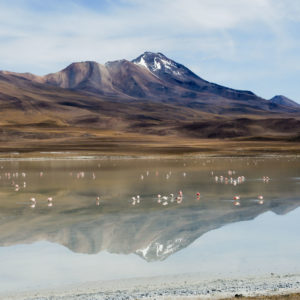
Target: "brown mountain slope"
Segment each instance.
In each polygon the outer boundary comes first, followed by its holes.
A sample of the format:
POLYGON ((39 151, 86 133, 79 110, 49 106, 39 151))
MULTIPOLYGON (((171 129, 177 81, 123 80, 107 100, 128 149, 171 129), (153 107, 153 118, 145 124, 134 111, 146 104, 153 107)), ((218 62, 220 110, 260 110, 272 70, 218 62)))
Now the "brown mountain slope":
MULTIPOLYGON (((263 99, 248 91, 235 90, 209 82, 201 78, 182 65, 168 58, 160 53, 146 52, 131 62, 126 60, 121 60, 109 62, 104 65, 89 61, 85 62, 73 63, 61 71, 43 76, 37 76, 27 73, 22 74, 14 73, 10 73, 12 75, 22 77, 32 81, 62 88, 91 93, 98 96, 101 95, 111 96, 119 98, 148 100, 186 106, 195 109, 212 113, 223 114, 265 114, 266 112, 285 113, 300 113, 300 107, 282 105, 276 102, 263 99)), ((3 72, 7 75, 9 72, 3 72)))
POLYGON ((295 107, 288 107, 262 99, 250 92, 233 90, 210 83, 202 79, 183 66, 161 56, 147 54, 149 61, 141 64, 142 59, 147 59, 143 56, 132 62, 122 60, 101 65, 94 62, 75 63, 60 72, 40 77, 28 73, 22 74, 0 71, 0 138, 2 150, 50 149, 104 149, 108 151, 114 147, 118 150, 126 144, 127 148, 138 150, 146 148, 152 150, 152 145, 159 148, 168 143, 173 150, 190 148, 190 145, 202 145, 199 139, 222 139, 272 141, 299 141, 300 132, 299 109, 295 107), (132 146, 138 144, 139 148, 132 146))

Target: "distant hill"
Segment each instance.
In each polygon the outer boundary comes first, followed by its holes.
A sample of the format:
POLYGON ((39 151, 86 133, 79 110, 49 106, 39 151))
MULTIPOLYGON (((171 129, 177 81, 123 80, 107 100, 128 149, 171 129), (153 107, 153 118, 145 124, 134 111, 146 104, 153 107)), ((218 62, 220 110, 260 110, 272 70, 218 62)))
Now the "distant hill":
POLYGON ((271 102, 277 104, 288 107, 299 108, 300 108, 300 104, 282 95, 277 95, 270 99, 271 102))

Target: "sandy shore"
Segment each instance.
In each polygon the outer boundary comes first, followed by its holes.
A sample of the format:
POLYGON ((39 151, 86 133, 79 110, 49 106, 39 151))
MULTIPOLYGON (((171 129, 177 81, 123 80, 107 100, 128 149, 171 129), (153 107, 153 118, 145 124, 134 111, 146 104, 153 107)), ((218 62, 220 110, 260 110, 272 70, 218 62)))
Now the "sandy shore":
POLYGON ((18 299, 35 300, 39 299, 44 300, 53 300, 60 299, 67 300, 76 299, 81 300, 94 299, 109 299, 113 300, 134 299, 197 299, 220 299, 237 295, 250 296, 287 294, 300 292, 300 274, 272 275, 242 278, 210 279, 203 279, 200 274, 178 275, 165 277, 143 278, 122 280, 88 283, 51 290, 32 291, 20 293, 6 294, 0 294, 1 299, 15 300, 18 299))

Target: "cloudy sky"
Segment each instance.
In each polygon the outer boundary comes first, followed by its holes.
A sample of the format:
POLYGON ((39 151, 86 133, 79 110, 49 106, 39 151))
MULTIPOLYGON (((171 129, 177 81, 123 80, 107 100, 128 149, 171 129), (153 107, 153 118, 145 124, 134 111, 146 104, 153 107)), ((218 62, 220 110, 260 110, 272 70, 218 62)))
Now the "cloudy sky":
POLYGON ((234 88, 251 90, 262 97, 269 98, 276 94, 282 94, 300 102, 300 90, 298 86, 300 71, 300 1, 292 0, 113 0, 0 0, 0 69, 21 72, 30 72, 41 75, 58 71, 74 61, 94 60, 103 63, 110 60, 125 58, 131 60, 145 51, 162 52, 167 56, 185 65, 205 79, 234 88))

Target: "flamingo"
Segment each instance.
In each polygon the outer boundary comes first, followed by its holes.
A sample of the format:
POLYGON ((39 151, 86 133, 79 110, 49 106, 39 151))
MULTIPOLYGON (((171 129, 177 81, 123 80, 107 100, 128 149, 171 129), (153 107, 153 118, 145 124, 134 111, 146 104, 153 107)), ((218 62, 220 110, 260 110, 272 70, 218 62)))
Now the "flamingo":
POLYGON ((159 193, 157 196, 157 203, 161 203, 161 195, 159 193))
POLYGON ((100 204, 100 197, 98 195, 96 198, 96 205, 99 206, 100 204))
POLYGON ((52 197, 48 197, 47 201, 48 201, 47 207, 48 205, 48 207, 52 207, 53 205, 53 201, 52 203, 53 199, 52 197))
POLYGON ((178 196, 176 199, 176 200, 178 204, 182 203, 182 199, 183 201, 182 197, 178 196))
POLYGON ((136 203, 136 197, 132 197, 132 205, 135 205, 136 203))
POLYGON ((33 208, 35 208, 36 204, 36 199, 33 197, 30 199, 31 203, 30 207, 33 208))
POLYGON ((173 202, 174 202, 174 194, 171 193, 170 196, 170 201, 173 202))

